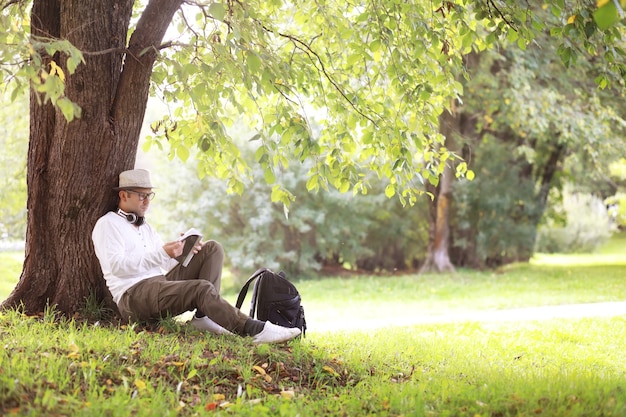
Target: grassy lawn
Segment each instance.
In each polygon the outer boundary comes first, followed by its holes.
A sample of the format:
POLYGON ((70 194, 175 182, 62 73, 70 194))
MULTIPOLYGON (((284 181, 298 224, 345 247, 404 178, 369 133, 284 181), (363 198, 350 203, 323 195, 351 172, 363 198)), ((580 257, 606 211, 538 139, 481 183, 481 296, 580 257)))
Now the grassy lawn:
MULTIPOLYGON (((411 275, 376 277, 327 278, 317 281, 306 281, 298 284, 299 291, 303 294, 308 322, 317 328, 344 329, 389 325, 389 323, 404 324, 433 321, 450 315, 459 316, 477 311, 491 311, 497 316, 498 310, 522 307, 617 301, 626 301, 626 234, 616 235, 598 254, 552 255, 537 255, 530 263, 510 265, 495 271, 480 271, 462 270, 455 274, 411 275)), ((236 301, 236 293, 231 290, 224 295, 231 301, 236 301)))
MULTIPOLYGON (((626 240, 622 234, 595 255, 537 255, 530 264, 513 265, 494 272, 461 271, 453 275, 332 278, 297 283, 303 295, 309 329, 306 339, 279 346, 254 346, 246 339, 203 335, 171 319, 154 328, 108 326, 98 323, 57 318, 51 310, 40 317, 26 317, 16 312, 0 312, 0 415, 137 416, 235 415, 240 416, 491 416, 626 416, 626 368, 622 350, 626 344, 626 316, 497 321, 499 311, 506 308, 626 300, 626 240), (468 314, 477 311, 493 313, 494 320, 470 320, 468 314), (453 314, 459 321, 436 322, 437 318, 453 314)), ((7 295, 15 281, 7 289, 0 287, 0 300, 7 295)), ((233 288, 225 296, 234 302, 233 288)), ((0 265, 7 265, 0 253, 0 265)))
POLYGON ((0 252, 0 301, 6 299, 15 286, 18 281, 24 257, 23 252, 0 252))

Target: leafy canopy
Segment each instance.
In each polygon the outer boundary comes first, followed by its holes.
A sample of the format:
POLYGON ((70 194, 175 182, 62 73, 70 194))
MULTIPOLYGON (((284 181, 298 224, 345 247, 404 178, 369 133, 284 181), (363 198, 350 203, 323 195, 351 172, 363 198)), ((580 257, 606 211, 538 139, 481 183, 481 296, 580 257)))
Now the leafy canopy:
MULTIPOLYGON (((244 2, 220 2, 188 1, 176 16, 153 71, 152 93, 169 104, 168 114, 152 126, 154 134, 146 140, 146 148, 156 146, 168 149, 171 158, 197 158, 199 176, 211 175, 228 181, 228 191, 241 193, 254 174, 249 162, 243 158, 241 148, 255 146, 255 164, 262 166, 266 183, 273 185, 272 200, 288 204, 294 197, 280 179, 289 166, 289 154, 312 162, 305 188, 310 191, 332 188, 366 194, 370 186, 366 173, 372 172, 387 181, 386 196, 396 196, 404 203, 414 203, 427 183, 436 184, 445 164, 455 164, 458 176, 474 174, 446 147, 439 131, 439 114, 464 95, 459 79, 464 75, 464 55, 490 48, 498 42, 513 42, 523 49, 537 34, 547 29, 562 41, 560 56, 567 65, 583 54, 600 54, 608 64, 596 81, 603 87, 626 74, 621 57, 621 25, 600 25, 594 22, 594 8, 576 2, 574 9, 560 0, 544 6, 562 19, 557 27, 533 18, 535 12, 526 2, 485 0, 432 1, 372 0, 355 3, 331 0, 307 1, 255 0, 244 2), (234 137, 233 126, 243 124, 249 127, 248 137, 234 137)), ((5 79, 15 80, 15 95, 31 84, 43 102, 49 101, 58 106, 69 121, 80 116, 80 108, 64 94, 64 81, 83 61, 82 53, 64 40, 29 37, 29 24, 25 7, 7 0, 2 4, 0 58, 6 65, 5 79), (42 60, 45 53, 62 59, 49 61, 42 60)), ((136 15, 142 12, 143 2, 136 2, 136 15)))
POLYGON ((66 40, 30 35, 29 2, 0 1, 0 51, 0 78, 5 86, 12 86, 11 101, 26 93, 30 86, 37 94, 35 96, 40 104, 51 103, 59 108, 62 112, 64 117, 69 121, 80 117, 81 109, 74 101, 65 95, 65 84, 66 76, 73 73, 80 64, 84 63, 82 52, 66 40), (46 60, 45 57, 54 56, 60 52, 61 60, 46 60))

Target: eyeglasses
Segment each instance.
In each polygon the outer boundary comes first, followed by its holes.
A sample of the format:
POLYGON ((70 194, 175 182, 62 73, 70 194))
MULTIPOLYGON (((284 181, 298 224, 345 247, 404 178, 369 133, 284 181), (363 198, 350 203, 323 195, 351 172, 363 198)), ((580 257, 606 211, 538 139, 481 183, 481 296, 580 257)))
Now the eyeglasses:
POLYGON ((146 193, 142 192, 138 192, 133 190, 124 190, 129 193, 134 193, 138 195, 138 199, 141 201, 145 200, 147 198, 150 200, 154 199, 155 195, 155 193, 153 192, 146 193))

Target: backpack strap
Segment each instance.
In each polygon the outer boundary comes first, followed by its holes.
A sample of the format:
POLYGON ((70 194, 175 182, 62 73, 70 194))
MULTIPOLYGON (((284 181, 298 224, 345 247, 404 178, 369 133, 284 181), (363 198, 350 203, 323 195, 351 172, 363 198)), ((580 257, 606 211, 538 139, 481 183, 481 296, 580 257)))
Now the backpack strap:
MULTIPOLYGON (((261 268, 252 274, 252 275, 243 286, 239 293, 238 298, 236 304, 236 309, 240 309, 247 294, 250 284, 263 273, 268 270, 265 268, 261 268)), ((253 297, 252 304, 251 313, 250 317, 253 317, 254 313, 254 309, 256 300, 256 295, 257 294, 253 293, 253 297)))
POLYGON ((257 309, 258 305, 258 297, 260 289, 261 284, 263 280, 261 275, 259 275, 259 277, 255 282, 253 287, 251 300, 250 305, 249 317, 251 318, 255 318, 255 312, 258 319, 258 313, 257 309))

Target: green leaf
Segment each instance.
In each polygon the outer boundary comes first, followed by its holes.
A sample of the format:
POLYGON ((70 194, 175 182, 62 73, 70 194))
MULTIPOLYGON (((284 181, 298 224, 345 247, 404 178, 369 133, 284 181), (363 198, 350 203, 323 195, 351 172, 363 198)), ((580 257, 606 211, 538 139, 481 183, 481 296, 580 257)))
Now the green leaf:
POLYGON ((255 151, 255 158, 257 162, 266 163, 267 159, 268 159, 267 154, 267 150, 265 147, 261 146, 255 151))
POLYGON ((396 192, 394 184, 388 184, 385 189, 385 194, 387 198, 390 198, 394 196, 396 192))
POLYGON ((560 46, 557 51, 558 55, 560 56, 561 60, 565 66, 569 66, 572 60, 572 57, 573 53, 572 49, 568 47, 560 46))
POLYGON ((262 61, 261 60, 255 53, 249 52, 246 55, 246 65, 249 71, 253 73, 254 73, 258 72, 262 65, 262 61))
POLYGON ((519 37, 519 35, 518 31, 510 29, 509 29, 507 33, 507 38, 508 42, 513 43, 517 41, 519 37))
POLYGON ((84 63, 84 59, 81 53, 78 50, 71 54, 70 54, 68 58, 66 63, 69 74, 73 74, 78 66, 82 63, 84 63))
POLYGON ((144 152, 148 152, 150 149, 152 144, 151 137, 147 137, 144 142, 142 146, 143 153, 144 152))
POLYGON ((15 101, 18 96, 22 94, 23 90, 23 85, 18 83, 16 87, 13 90, 11 94, 11 100, 10 98, 11 103, 15 102, 15 101))
POLYGON ((239 195, 243 194, 244 188, 245 188, 242 182, 234 178, 233 177, 230 181, 229 179, 228 185, 227 192, 232 193, 238 194, 239 195))
POLYGON ((199 142, 199 146, 202 152, 207 152, 210 150, 211 146, 211 141, 207 136, 203 136, 199 142))
POLYGON ((74 103, 70 100, 62 96, 56 103, 59 108, 62 112, 66 120, 70 122, 76 118, 80 118, 80 108, 74 103))
POLYGON ((212 3, 209 7, 209 12, 215 19, 220 21, 223 22, 226 14, 226 11, 222 3, 212 3))
POLYGON ((351 66, 358 62, 362 60, 363 58, 361 55, 357 54, 350 54, 347 59, 347 63, 351 66))
POLYGON ((369 46, 371 52, 376 52, 381 49, 381 44, 380 40, 377 39, 370 43, 369 46))
POLYGON ((267 184, 272 184, 276 182, 276 177, 274 173, 271 169, 265 169, 264 172, 264 177, 267 184))
MULTIPOLYGON (((295 196, 287 191, 283 188, 278 185, 273 185, 271 193, 271 202, 280 202, 284 204, 286 210, 291 202, 295 200, 295 196)), ((288 209, 285 214, 288 215, 288 209)))
POLYGON ((604 75, 600 75, 594 79, 594 81, 599 88, 604 90, 605 89, 608 87, 609 83, 608 79, 604 75))
POLYGON ((307 191, 319 191, 319 182, 318 177, 317 175, 313 175, 308 179, 306 183, 306 187, 307 191))
POLYGON ((188 159, 190 155, 189 149, 185 146, 181 145, 176 148, 176 153, 179 158, 185 163, 188 159))
POLYGON ((456 170, 457 172, 457 176, 465 174, 467 171, 467 164, 466 162, 462 162, 457 166, 456 170))
POLYGON ((608 28, 618 21, 618 13, 617 8, 613 1, 609 1, 601 7, 595 10, 593 14, 594 19, 599 28, 604 30, 608 28))

